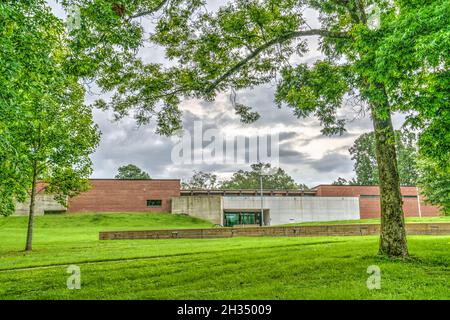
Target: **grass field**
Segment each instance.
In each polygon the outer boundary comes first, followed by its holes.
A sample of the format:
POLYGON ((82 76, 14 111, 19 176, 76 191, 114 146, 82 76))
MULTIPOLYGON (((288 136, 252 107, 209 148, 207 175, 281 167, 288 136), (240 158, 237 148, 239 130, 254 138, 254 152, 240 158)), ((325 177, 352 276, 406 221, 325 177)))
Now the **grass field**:
POLYGON ((210 223, 187 217, 165 214, 92 214, 73 216, 66 215, 37 217, 33 253, 22 252, 25 240, 26 217, 0 218, 0 299, 450 299, 450 236, 412 236, 408 238, 412 261, 391 261, 376 257, 378 237, 316 237, 306 238, 282 237, 246 238, 98 241, 98 230, 108 230, 211 227, 210 223), (81 269, 81 290, 66 289, 68 264, 77 264, 81 269), (381 290, 369 290, 366 285, 367 269, 372 264, 381 268, 381 290))
MULTIPOLYGON (((286 226, 312 226, 319 225, 342 224, 380 224, 380 218, 373 218, 371 219, 347 220, 330 221, 318 222, 308 222, 298 223, 286 224, 286 226)), ((441 216, 437 217, 406 217, 405 222, 409 223, 432 222, 437 222, 435 223, 444 222, 450 222, 450 216, 441 216)))

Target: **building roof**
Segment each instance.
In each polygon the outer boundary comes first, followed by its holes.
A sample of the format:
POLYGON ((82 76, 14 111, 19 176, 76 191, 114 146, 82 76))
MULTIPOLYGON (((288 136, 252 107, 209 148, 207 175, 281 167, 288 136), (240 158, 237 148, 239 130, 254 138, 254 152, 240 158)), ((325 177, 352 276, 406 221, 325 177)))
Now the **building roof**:
MULTIPOLYGON (((179 191, 182 196, 197 195, 260 195, 262 190, 254 189, 210 189, 212 190, 206 189, 183 189, 179 191)), ((266 195, 277 196, 296 196, 311 195, 315 195, 315 191, 291 190, 278 190, 264 189, 262 193, 266 195)))
MULTIPOLYGON (((320 187, 379 187, 379 185, 344 185, 326 184, 320 184, 311 188, 311 190, 315 190, 320 187)), ((402 185, 399 187, 417 187, 414 185, 402 185)))
POLYGON ((132 181, 181 181, 181 179, 157 179, 153 178, 149 179, 126 179, 108 178, 91 178, 88 180, 93 181, 132 181))

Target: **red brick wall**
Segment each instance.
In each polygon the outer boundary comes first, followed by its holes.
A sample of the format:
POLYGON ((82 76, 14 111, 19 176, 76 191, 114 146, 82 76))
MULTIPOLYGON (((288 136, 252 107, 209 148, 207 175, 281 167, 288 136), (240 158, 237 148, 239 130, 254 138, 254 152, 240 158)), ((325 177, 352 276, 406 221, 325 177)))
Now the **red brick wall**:
MULTIPOLYGON (((376 218, 380 217, 380 198, 363 197, 366 196, 379 196, 379 186, 345 186, 321 185, 317 187, 316 196, 343 197, 360 197, 360 215, 361 219, 370 218, 376 218)), ((417 191, 416 187, 401 187, 401 191, 403 196, 403 208, 405 216, 412 217, 419 217, 419 209, 417 197, 413 198, 409 198, 404 196, 417 196, 417 191)), ((423 202, 423 197, 420 196, 421 205, 420 206, 422 216, 439 216, 440 212, 439 208, 435 206, 427 205, 423 202)))
POLYGON ((149 212, 153 211, 158 212, 170 212, 171 208, 171 197, 180 196, 180 180, 125 180, 103 179, 94 179, 90 180, 92 188, 88 191, 81 194, 69 200, 68 212, 149 212), (162 200, 162 206, 155 208, 147 207, 147 201, 152 199, 162 200))

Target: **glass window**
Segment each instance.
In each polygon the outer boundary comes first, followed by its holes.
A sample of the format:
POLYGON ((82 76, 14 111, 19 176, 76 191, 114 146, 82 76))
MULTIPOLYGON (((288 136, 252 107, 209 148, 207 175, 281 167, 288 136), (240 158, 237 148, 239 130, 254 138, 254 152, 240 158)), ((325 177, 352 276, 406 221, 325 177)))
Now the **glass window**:
POLYGON ((147 200, 147 207, 161 207, 162 205, 162 200, 158 199, 150 199, 152 200, 147 200))
POLYGON ((253 213, 246 213, 244 211, 241 215, 241 224, 255 224, 255 214, 253 213))
POLYGON ((225 213, 225 226, 227 226, 231 227, 237 224, 239 224, 239 213, 225 213))
POLYGON ((261 215, 260 213, 250 212, 225 212, 224 217, 224 225, 230 227, 234 226, 235 225, 249 225, 260 224, 260 219, 261 215))

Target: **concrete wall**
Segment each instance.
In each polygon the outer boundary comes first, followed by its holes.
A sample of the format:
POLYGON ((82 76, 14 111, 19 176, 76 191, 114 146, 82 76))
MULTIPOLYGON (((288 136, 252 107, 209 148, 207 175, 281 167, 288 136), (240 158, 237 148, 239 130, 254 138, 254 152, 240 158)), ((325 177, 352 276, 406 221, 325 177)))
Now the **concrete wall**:
MULTIPOLYGON (((48 194, 37 194, 36 196, 35 211, 35 215, 44 215, 45 211, 67 211, 66 207, 60 204, 54 199, 54 195, 48 194)), ((30 203, 29 199, 23 203, 16 203, 16 210, 14 215, 29 215, 29 209, 30 203)))
MULTIPOLYGON (((345 186, 321 185, 317 187, 316 197, 360 197, 360 211, 361 219, 370 218, 379 218, 381 213, 380 198, 379 199, 380 192, 378 186, 345 186)), ((439 207, 425 204, 423 200, 423 196, 419 195, 420 201, 420 209, 417 194, 417 187, 401 186, 401 192, 403 196, 403 209, 405 217, 417 217, 421 214, 423 216, 437 216, 441 215, 439 207)))
POLYGON ((88 191, 81 194, 69 200, 69 208, 68 212, 144 212, 170 212, 171 206, 171 197, 180 197, 180 180, 164 180, 160 179, 144 180, 95 179, 90 180, 92 188, 88 191), (159 207, 147 207, 147 200, 162 200, 162 205, 159 207))
POLYGON ((172 208, 171 212, 174 214, 185 214, 202 219, 212 222, 212 223, 222 225, 223 223, 223 205, 222 196, 212 195, 205 195, 201 196, 188 196, 176 197, 172 198, 172 208))
MULTIPOLYGON (((264 209, 269 211, 270 221, 265 221, 265 225, 277 225, 291 223, 322 221, 347 220, 355 220, 360 219, 358 198, 354 197, 289 197, 275 196, 273 197, 264 197, 263 204, 264 209)), ((225 211, 229 210, 231 211, 239 209, 246 210, 260 210, 261 206, 260 197, 250 196, 225 196, 223 199, 223 207, 225 211)))

